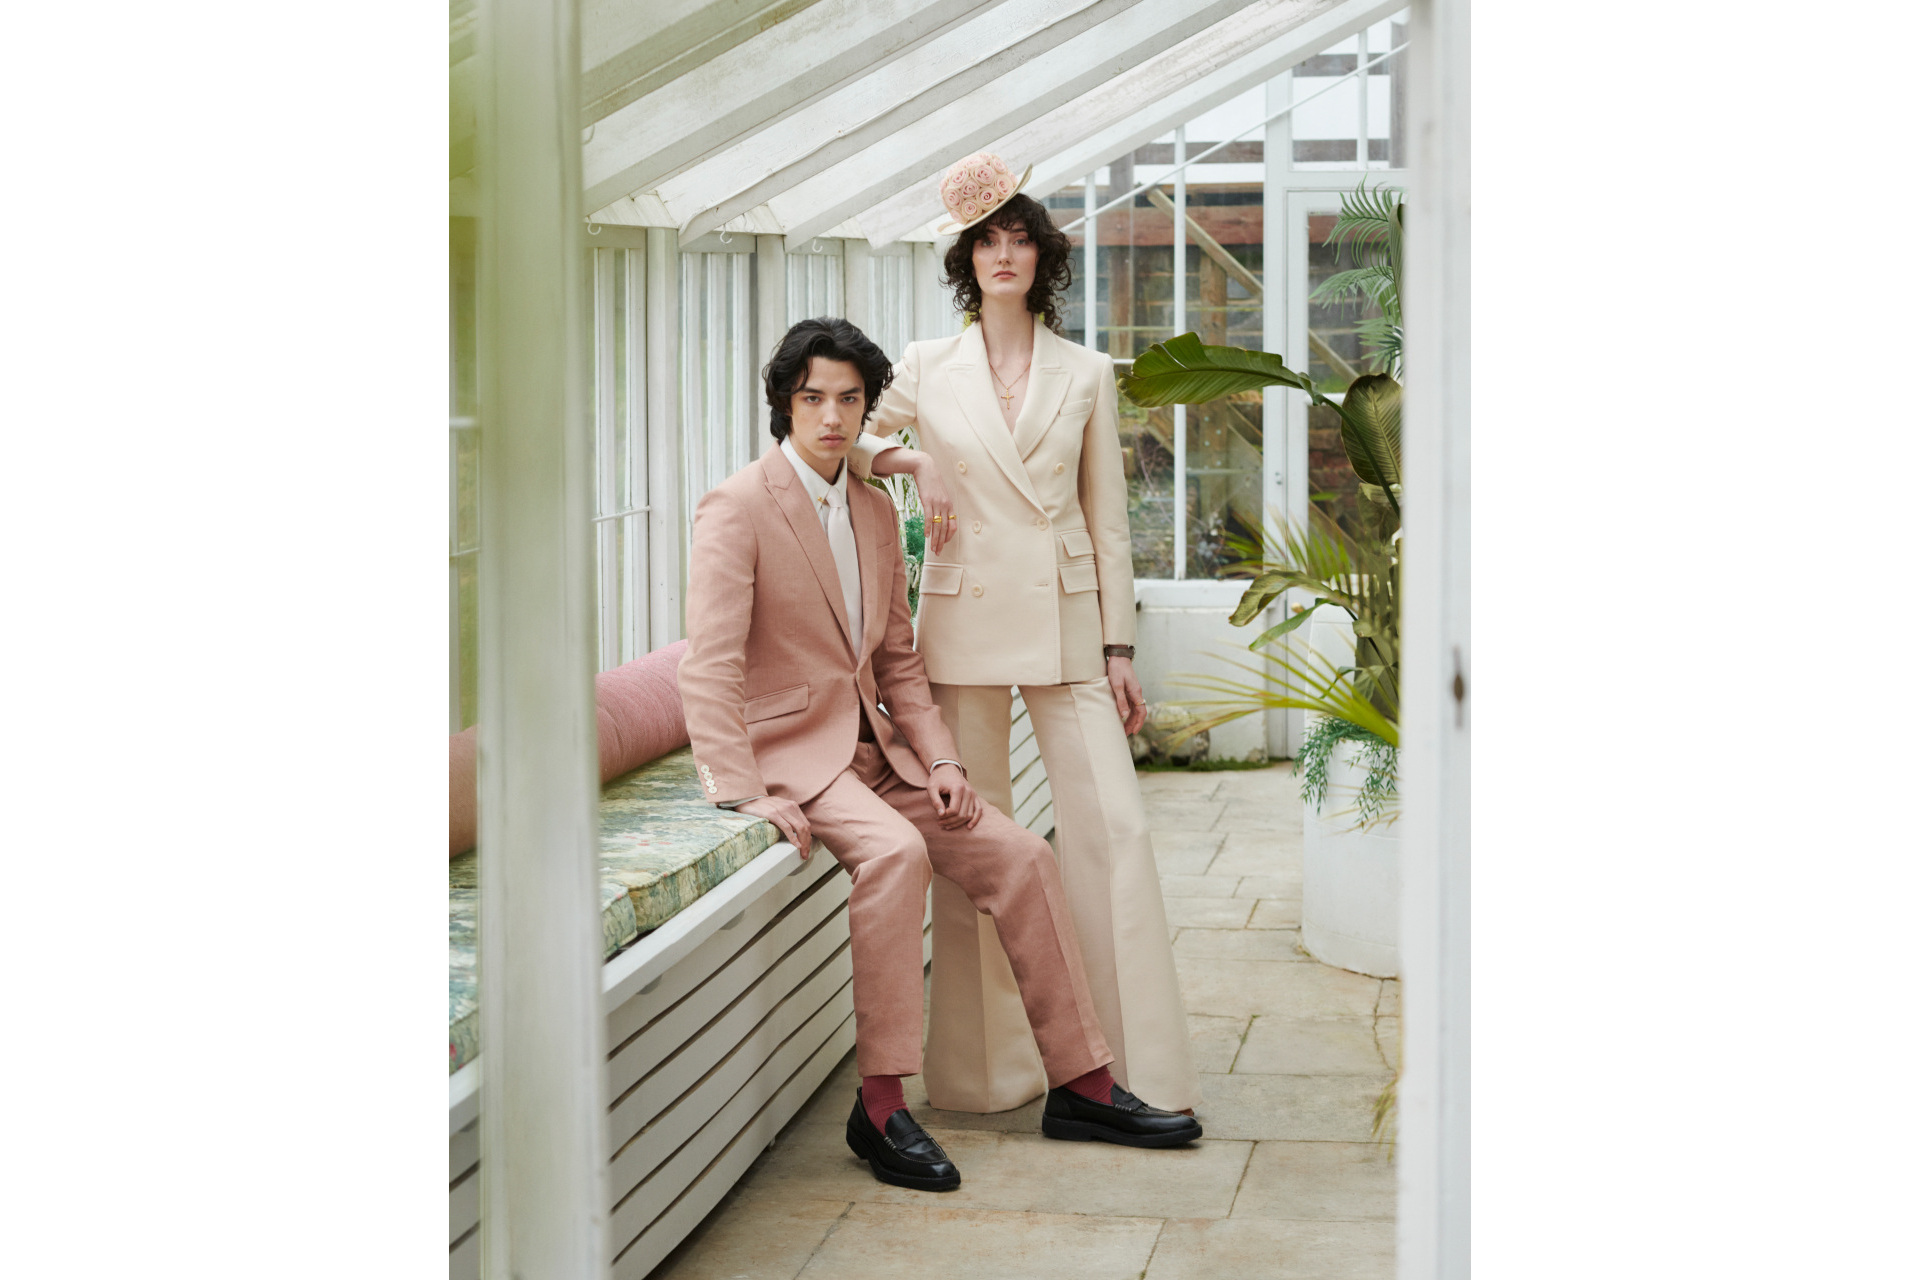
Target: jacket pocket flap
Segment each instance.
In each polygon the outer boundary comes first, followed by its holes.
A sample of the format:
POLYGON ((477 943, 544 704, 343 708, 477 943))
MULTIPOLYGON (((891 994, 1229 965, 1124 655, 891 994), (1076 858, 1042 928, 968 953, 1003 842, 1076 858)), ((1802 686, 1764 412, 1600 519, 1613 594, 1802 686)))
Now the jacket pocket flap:
POLYGON ((961 589, 963 566, 957 564, 926 562, 922 567, 920 582, 920 592, 924 595, 957 595, 961 589))
POLYGON ((1067 419, 1084 418, 1089 413, 1094 403, 1094 398, 1084 398, 1064 403, 1056 416, 1067 419))
POLYGON ((803 710, 809 705, 809 685, 802 684, 746 700, 744 711, 745 722, 750 723, 803 710))
POLYGON ((1089 533, 1083 529, 1064 530, 1059 536, 1063 550, 1068 557, 1088 556, 1094 554, 1094 549, 1089 533))
POLYGON ((1097 568, 1095 564, 1090 562, 1061 564, 1057 567, 1063 591, 1069 594, 1098 590, 1097 568))

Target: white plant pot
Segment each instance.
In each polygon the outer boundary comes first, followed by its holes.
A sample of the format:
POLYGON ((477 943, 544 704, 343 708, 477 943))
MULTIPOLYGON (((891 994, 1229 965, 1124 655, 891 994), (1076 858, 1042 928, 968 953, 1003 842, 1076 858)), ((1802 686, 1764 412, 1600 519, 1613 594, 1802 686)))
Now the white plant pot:
MULTIPOLYGON (((1400 843, 1394 826, 1378 824, 1367 830, 1356 829, 1350 809, 1366 774, 1358 744, 1348 742, 1338 744, 1328 767, 1328 792, 1317 814, 1309 807, 1304 824, 1302 904, 1302 944, 1323 963, 1377 977, 1399 976, 1400 843)), ((1316 614, 1308 626, 1308 643, 1318 652, 1340 663, 1351 662, 1353 643, 1350 620, 1330 608, 1316 614)))
POLYGON ((1302 943, 1316 959, 1331 965, 1380 978, 1399 976, 1400 841, 1393 826, 1376 825, 1367 831, 1352 827, 1353 815, 1339 813, 1350 807, 1366 772, 1356 743, 1340 743, 1328 768, 1329 789, 1319 814, 1309 808, 1305 816, 1302 897, 1302 943))

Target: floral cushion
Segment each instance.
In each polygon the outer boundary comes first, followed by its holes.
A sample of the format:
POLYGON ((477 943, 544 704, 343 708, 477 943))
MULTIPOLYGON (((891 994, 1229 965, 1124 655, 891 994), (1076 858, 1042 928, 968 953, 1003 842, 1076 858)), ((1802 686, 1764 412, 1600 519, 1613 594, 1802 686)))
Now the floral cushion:
MULTIPOLYGON (((680 749, 609 783, 603 790, 600 815, 600 892, 604 954, 608 959, 664 923, 781 839, 768 821, 715 809, 703 797, 689 749, 680 749)), ((450 860, 450 1070, 457 1070, 478 1055, 476 948, 477 902, 477 854, 470 852, 450 860)))

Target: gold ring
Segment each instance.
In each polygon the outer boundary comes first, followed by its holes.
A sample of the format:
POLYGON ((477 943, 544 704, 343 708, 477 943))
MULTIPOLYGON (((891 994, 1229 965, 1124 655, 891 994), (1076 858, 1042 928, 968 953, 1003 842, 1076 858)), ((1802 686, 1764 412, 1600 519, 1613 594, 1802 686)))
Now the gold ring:
POLYGON ((930 518, 934 522, 942 522, 944 518, 939 515, 935 515, 930 518))

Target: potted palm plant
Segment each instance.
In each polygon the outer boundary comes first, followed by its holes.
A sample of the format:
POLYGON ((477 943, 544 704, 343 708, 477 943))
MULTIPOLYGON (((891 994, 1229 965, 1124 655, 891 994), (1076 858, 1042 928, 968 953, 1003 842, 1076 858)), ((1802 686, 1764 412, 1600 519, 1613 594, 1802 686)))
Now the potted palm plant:
POLYGON ((1202 343, 1191 333, 1150 348, 1137 359, 1121 391, 1142 407, 1201 403, 1270 385, 1293 388, 1339 414, 1341 442, 1366 500, 1345 527, 1317 508, 1304 526, 1271 528, 1238 567, 1253 575, 1230 621, 1249 626, 1279 600, 1288 613, 1247 645, 1255 659, 1228 661, 1247 677, 1191 677, 1187 686, 1213 696, 1192 702, 1207 712, 1196 729, 1268 709, 1299 708, 1309 713, 1309 730, 1295 760, 1307 806, 1301 936, 1307 950, 1328 963, 1381 977, 1397 976, 1399 865, 1396 834, 1399 689, 1400 412, 1398 287, 1401 210, 1397 191, 1363 186, 1345 200, 1332 239, 1351 247, 1358 264, 1323 283, 1319 295, 1364 294, 1382 313, 1360 330, 1376 371, 1357 376, 1336 399, 1272 353, 1202 343))

